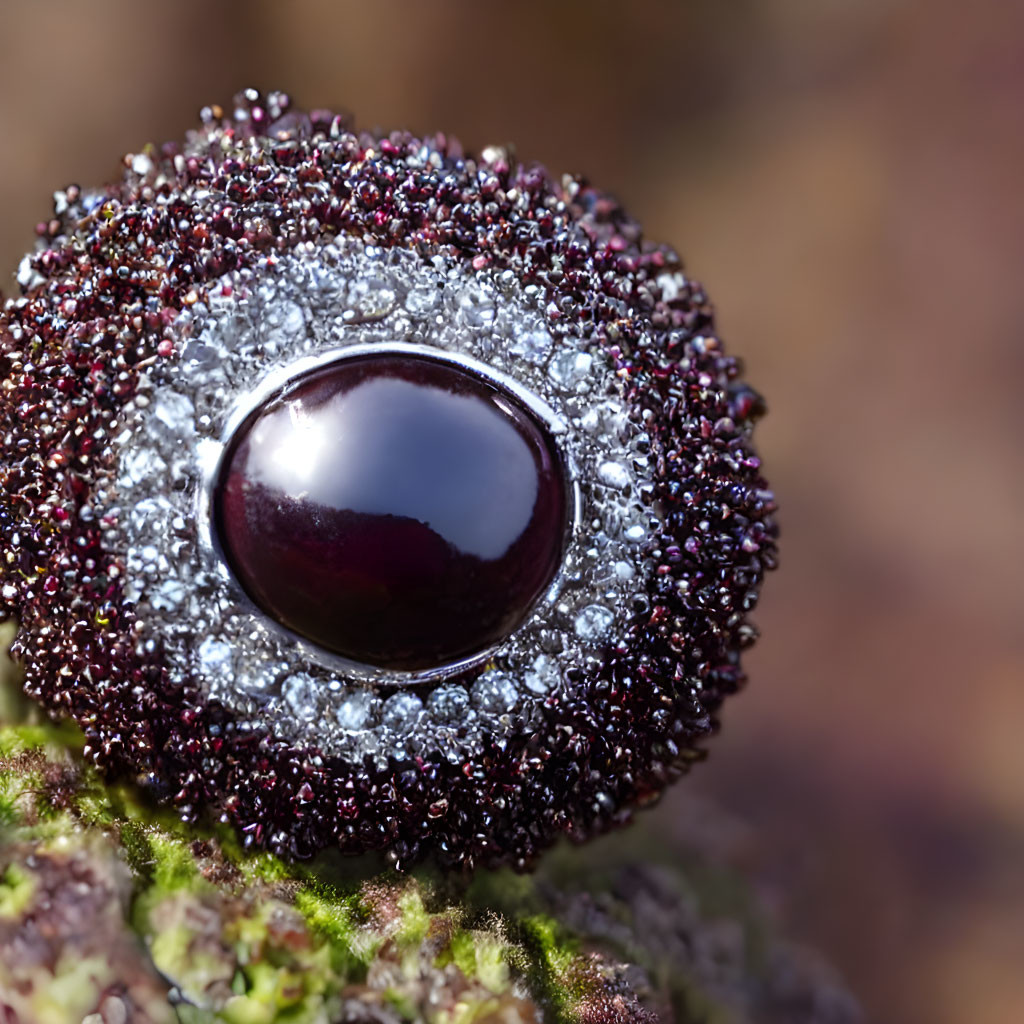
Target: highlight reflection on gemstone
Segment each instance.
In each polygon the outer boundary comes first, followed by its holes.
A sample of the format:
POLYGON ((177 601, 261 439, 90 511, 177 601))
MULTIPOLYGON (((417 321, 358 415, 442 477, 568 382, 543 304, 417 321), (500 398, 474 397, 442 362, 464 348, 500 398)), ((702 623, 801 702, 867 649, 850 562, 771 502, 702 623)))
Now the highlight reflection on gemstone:
POLYGON ((234 434, 225 453, 213 495, 215 527, 228 564, 252 600, 281 625, 332 652, 361 663, 390 669, 426 670, 452 663, 487 649, 514 631, 553 577, 560 562, 568 518, 567 486, 560 456, 547 426, 514 397, 461 367, 425 356, 394 352, 343 358, 297 378, 253 412, 234 434))

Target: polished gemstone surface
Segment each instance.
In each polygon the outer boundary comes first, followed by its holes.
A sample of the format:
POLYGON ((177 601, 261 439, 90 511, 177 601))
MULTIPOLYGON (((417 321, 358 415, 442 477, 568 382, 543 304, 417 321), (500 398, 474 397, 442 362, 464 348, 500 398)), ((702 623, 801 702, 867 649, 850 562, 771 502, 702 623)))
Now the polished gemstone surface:
POLYGON ((426 670, 458 661, 490 647, 514 631, 555 574, 560 561, 568 523, 568 491, 560 455, 546 424, 515 397, 459 365, 420 355, 386 353, 340 359, 295 379, 248 416, 229 442, 214 489, 213 510, 218 538, 231 569, 252 600, 281 625, 332 652, 364 664, 402 670, 426 670))

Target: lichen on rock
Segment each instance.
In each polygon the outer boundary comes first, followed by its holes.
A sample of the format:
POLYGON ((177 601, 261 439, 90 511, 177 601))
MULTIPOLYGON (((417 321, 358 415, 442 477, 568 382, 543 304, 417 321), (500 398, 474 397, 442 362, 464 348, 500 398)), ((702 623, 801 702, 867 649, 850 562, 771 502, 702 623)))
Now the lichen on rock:
POLYGON ((396 1024, 533 1024, 553 1020, 643 1020, 639 1002, 613 985, 614 968, 578 957, 568 945, 537 956, 510 936, 518 930, 499 916, 441 899, 426 880, 387 874, 339 885, 330 866, 291 867, 268 854, 244 853, 231 833, 199 835, 167 813, 151 809, 127 786, 108 786, 75 755, 75 734, 65 726, 11 720, 9 694, 6 725, 0 718, 0 1010, 19 1024, 116 1021, 257 1024, 279 1021, 396 1024), (594 1001, 605 1000, 618 1016, 579 1016, 594 1001), (564 988, 572 997, 551 1001, 549 994, 564 988))
POLYGON ((471 882, 438 875, 401 876, 334 856, 298 866, 242 848, 232 830, 202 832, 147 802, 143 791, 106 782, 80 758, 81 736, 71 726, 46 723, 37 709, 19 700, 10 662, 0 661, 0 1019, 20 1024, 145 1024, 178 1021, 184 1024, 598 1024, 755 1024, 856 1024, 858 1009, 832 974, 770 937, 743 887, 721 873, 713 885, 736 893, 733 905, 702 908, 701 885, 677 865, 630 865, 629 859, 567 850, 550 856, 533 879, 506 872, 480 873, 471 882))

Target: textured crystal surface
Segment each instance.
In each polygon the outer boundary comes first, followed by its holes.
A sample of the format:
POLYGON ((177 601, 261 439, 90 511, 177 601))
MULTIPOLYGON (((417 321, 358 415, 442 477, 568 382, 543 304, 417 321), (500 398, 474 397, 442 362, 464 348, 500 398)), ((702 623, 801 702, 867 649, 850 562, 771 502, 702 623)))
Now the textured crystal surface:
POLYGON ((429 357, 393 352, 342 358, 296 378, 249 415, 229 442, 216 484, 213 504, 216 528, 228 563, 250 598, 278 623, 321 647, 358 663, 398 670, 430 670, 470 657, 503 640, 525 617, 560 565, 567 528, 568 494, 561 458, 546 424, 514 397, 464 368, 429 357))
POLYGON ((539 295, 515 286, 508 273, 483 271, 467 280, 457 266, 394 249, 386 252, 344 236, 314 249, 280 256, 270 272, 228 274, 228 285, 183 312, 172 328, 188 368, 142 391, 117 437, 117 473, 88 509, 111 550, 124 550, 131 569, 125 588, 151 643, 158 637, 175 680, 197 679, 206 696, 229 707, 250 729, 271 721, 276 734, 294 743, 313 743, 333 755, 385 764, 400 742, 420 756, 439 748, 453 764, 471 754, 486 728, 534 729, 543 702, 568 686, 568 674, 586 671, 637 612, 648 579, 648 549, 661 532, 660 507, 651 501, 654 463, 648 458, 649 438, 640 417, 630 415, 614 365, 568 322, 551 322, 538 306, 539 295), (447 698, 457 696, 467 710, 453 717, 448 705, 427 699, 409 734, 403 738, 382 722, 390 686, 411 684, 423 675, 344 663, 312 644, 296 652, 293 633, 274 629, 268 616, 239 601, 239 589, 221 556, 192 525, 196 507, 207 507, 196 491, 217 472, 234 409, 272 380, 288 381, 298 360, 320 363, 374 347, 393 350, 397 339, 448 362, 477 365, 539 398, 572 474, 574 514, 560 569, 525 621, 487 656, 519 689, 515 707, 496 720, 476 710, 471 678, 455 684, 440 683, 447 698), (355 306, 366 298, 354 282, 382 281, 397 297, 395 307, 383 317, 365 317, 355 306), (180 427, 191 443, 183 445, 151 411, 164 391, 186 394, 190 402, 167 405, 185 418, 180 427), (611 631, 584 637, 576 631, 576 616, 595 600, 616 616, 611 631), (314 716, 296 714, 288 680, 298 668, 315 678, 314 716), (585 376, 561 384, 550 366, 567 349, 592 356, 585 376), (225 643, 234 654, 227 666, 197 656, 204 637, 225 643), (622 491, 603 482, 597 469, 609 461, 623 466, 631 481, 622 491), (535 661, 542 652, 555 657, 557 672, 534 677, 535 661), (166 500, 140 520, 131 509, 156 495, 166 500), (173 585, 184 600, 170 611, 158 588, 173 585), (474 302, 496 310, 495 322, 477 325, 474 302), (164 557, 146 562, 142 552, 155 544, 164 557), (355 697, 359 715, 341 711, 355 697), (241 308, 233 296, 249 296, 241 308))

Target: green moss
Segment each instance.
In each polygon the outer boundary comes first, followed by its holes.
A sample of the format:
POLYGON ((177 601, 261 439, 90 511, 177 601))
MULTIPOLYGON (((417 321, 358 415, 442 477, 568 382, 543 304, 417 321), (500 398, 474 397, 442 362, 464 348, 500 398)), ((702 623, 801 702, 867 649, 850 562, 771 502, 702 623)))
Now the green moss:
POLYGON ((458 932, 453 937, 449 947, 438 959, 438 963, 443 966, 452 961, 466 976, 471 978, 476 975, 476 959, 473 947, 473 938, 470 932, 458 932))
POLYGON ((120 843, 125 860, 133 875, 144 885, 152 884, 156 861, 156 855, 151 841, 146 829, 139 822, 127 821, 121 825, 119 832, 120 843))
POLYGON ((512 927, 513 936, 524 949, 526 963, 524 972, 532 989, 540 994, 559 1022, 571 1019, 569 1013, 578 995, 565 984, 577 954, 571 943, 567 941, 556 923, 545 915, 536 914, 519 918, 512 927))
POLYGON ((106 979, 112 980, 112 965, 102 957, 95 956, 82 959, 63 958, 54 970, 54 978, 44 991, 37 994, 34 1007, 39 1024, 61 1024, 74 1019, 82 1019, 94 1008, 95 994, 98 981, 101 986, 106 979))
POLYGON ((294 878, 296 872, 278 858, 266 852, 244 853, 234 842, 226 844, 221 836, 220 849, 239 870, 247 883, 261 882, 266 883, 282 882, 294 878))
POLYGON ((237 995, 228 1000, 220 1012, 219 1017, 228 1024, 273 1024, 276 1013, 275 1009, 267 1005, 261 1005, 254 999, 246 995, 237 995))
POLYGON ((328 990, 328 975, 325 964, 315 962, 315 957, 313 962, 281 966, 265 962, 255 963, 243 968, 244 990, 229 1001, 225 1008, 228 1012, 227 1019, 265 1019, 269 1021, 309 1020, 312 1012, 321 1007, 328 990), (252 1017, 257 1007, 265 1014, 269 1011, 271 1016, 259 1018, 252 1017))
POLYGON ((538 953, 549 970, 556 972, 566 971, 577 954, 576 944, 567 938, 563 931, 553 919, 544 915, 534 915, 524 919, 521 924, 522 930, 533 939, 538 953))
POLYGON ((20 823, 24 817, 25 809, 22 805, 26 792, 39 786, 39 778, 28 773, 11 771, 0 763, 0 827, 12 827, 20 823))
POLYGON ((0 728, 0 757, 12 757, 30 750, 38 749, 47 746, 51 739, 51 730, 49 726, 23 724, 16 726, 9 726, 0 728))
POLYGON ((5 790, 4 781, 0 776, 0 834, 5 830, 13 827, 18 822, 19 818, 15 801, 8 796, 5 790))
POLYGON ((187 844, 176 837, 153 830, 149 836, 150 847, 153 855, 152 881, 155 886, 166 891, 188 888, 201 883, 201 878, 194 858, 187 844))
POLYGON ((420 891, 416 888, 410 888, 402 894, 398 902, 399 910, 401 915, 399 927, 395 937, 396 942, 402 947, 407 948, 420 945, 426 936, 431 923, 431 917, 425 909, 420 891))
POLYGON ((329 945, 332 969, 354 980, 362 980, 368 966, 384 939, 365 926, 366 915, 360 904, 358 895, 340 896, 333 890, 309 884, 295 894, 295 906, 312 932, 322 937, 329 945))
MULTIPOLYGON (((513 980, 521 979, 544 1007, 549 1024, 575 1022, 576 1009, 603 984, 580 954, 580 943, 549 916, 544 886, 560 893, 610 893, 617 869, 630 859, 615 836, 580 850, 556 850, 542 865, 539 881, 509 872, 480 873, 470 886, 423 875, 417 880, 373 872, 372 884, 357 889, 360 878, 369 881, 369 866, 326 853, 310 865, 292 866, 269 854, 248 852, 228 827, 183 824, 173 810, 153 808, 144 792, 127 783, 104 783, 97 771, 81 759, 82 735, 74 726, 48 724, 35 710, 0 699, 0 836, 56 850, 100 838, 130 869, 133 886, 127 929, 147 946, 154 965, 194 1003, 174 1010, 182 1024, 302 1024, 337 1019, 346 993, 369 985, 371 1001, 383 999, 405 1020, 447 1024, 469 1024, 503 1017, 513 980), (442 1017, 424 995, 424 983, 454 975, 464 992, 442 1017), (439 910, 431 889, 444 896, 439 910)), ((729 918, 743 927, 742 962, 729 966, 750 976, 768 976, 765 929, 747 889, 732 873, 706 862, 679 862, 664 864, 677 881, 680 906, 697 906, 703 919, 729 918)), ((603 940, 623 960, 640 965, 682 1020, 724 1024, 734 1018, 683 965, 669 963, 644 937, 628 900, 609 898, 603 910, 621 925, 603 940)), ((86 957, 62 966, 34 1019, 60 1021, 84 969, 116 982, 117 965, 91 963, 86 957)), ((34 879, 13 865, 0 878, 0 918, 16 918, 32 905, 34 879)), ((650 850, 649 863, 659 860, 659 842, 645 842, 639 826, 627 841, 650 850)), ((0 656, 0 695, 13 692, 12 674, 0 656)))
POLYGON ((413 1022, 417 1020, 419 1016, 415 1005, 407 994, 394 989, 389 989, 384 992, 384 997, 387 1002, 401 1017, 405 1021, 413 1022))
MULTIPOLYGON (((233 832, 185 825, 171 812, 150 807, 142 794, 128 784, 103 784, 96 770, 80 762, 65 740, 76 734, 50 724, 8 726, 0 734, 8 760, 35 750, 53 766, 66 770, 75 787, 61 794, 67 810, 50 804, 41 771, 24 769, 0 776, 0 814, 22 839, 37 841, 96 831, 116 846, 134 880, 129 925, 146 942, 153 964, 196 1005, 180 1008, 179 1017, 190 1024, 268 1024, 325 1020, 325 1006, 338 999, 342 986, 365 984, 370 964, 385 955, 401 980, 379 994, 407 1021, 430 1019, 418 1005, 417 987, 430 967, 423 953, 440 935, 450 936, 435 966, 455 965, 473 989, 442 1024, 467 1024, 487 1018, 489 1001, 507 995, 513 973, 525 974, 532 989, 546 995, 558 1021, 572 1001, 559 980, 572 967, 574 952, 548 918, 534 914, 509 930, 514 942, 507 941, 493 912, 469 913, 469 926, 463 926, 464 911, 447 908, 435 913, 428 905, 426 885, 393 876, 377 877, 368 889, 348 892, 322 882, 316 867, 291 867, 269 854, 244 852, 233 832), (293 907, 308 937, 276 939, 270 916, 293 907), (221 991, 217 1010, 204 1011, 205 991, 221 991), (202 922, 213 920, 215 932, 202 931, 202 922)), ((12 882, 4 905, 20 908, 26 896, 12 882)), ((513 890, 530 884, 508 873, 513 890)))
POLYGON ((492 992, 504 991, 509 985, 509 964, 507 956, 508 946, 502 938, 481 930, 462 930, 453 935, 448 951, 451 960, 467 978, 476 979, 492 992))
POLYGON ((169 927, 164 927, 151 936, 150 954, 157 967, 170 976, 180 975, 183 965, 189 964, 192 974, 197 973, 195 964, 191 962, 190 949, 194 933, 186 924, 182 923, 169 927))
POLYGON ((0 876, 0 919, 6 918, 11 919, 17 918, 31 905, 37 887, 34 878, 15 864, 10 864, 0 876))

